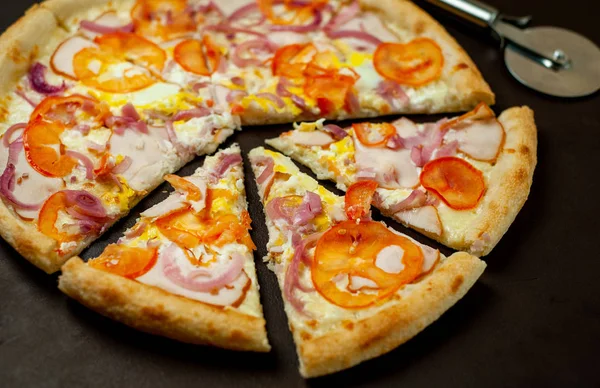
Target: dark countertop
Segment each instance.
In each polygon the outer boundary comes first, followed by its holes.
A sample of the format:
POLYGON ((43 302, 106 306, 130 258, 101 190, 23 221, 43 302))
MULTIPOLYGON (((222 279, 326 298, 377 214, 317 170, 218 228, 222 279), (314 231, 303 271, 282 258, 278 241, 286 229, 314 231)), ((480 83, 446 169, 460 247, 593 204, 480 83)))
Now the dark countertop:
MULTIPOLYGON (((266 234, 264 219, 248 164, 246 181, 256 245, 257 268, 272 352, 264 355, 238 353, 205 347, 187 345, 141 333, 105 318, 68 299, 56 288, 57 276, 47 276, 17 255, 9 245, 0 240, 0 385, 6 387, 57 386, 289 386, 319 385, 420 386, 599 386, 600 312, 600 261, 597 254, 599 201, 595 198, 600 191, 598 168, 600 161, 600 100, 597 95, 573 101, 546 97, 524 87, 512 79, 502 62, 502 55, 490 42, 480 39, 471 31, 443 18, 449 31, 473 58, 497 95, 496 113, 514 105, 528 105, 535 111, 539 134, 539 159, 529 200, 501 242, 486 259, 489 268, 465 298, 413 340, 386 355, 349 370, 326 377, 305 382, 297 372, 295 351, 282 306, 275 278, 259 260, 265 254, 266 234)), ((535 15, 535 25, 554 25, 572 29, 600 44, 598 22, 599 4, 583 0, 572 0, 567 7, 547 1, 489 0, 507 13, 535 15)), ((145 207, 165 197, 164 185, 136 208, 133 212, 83 254, 93 258, 107 243, 115 241, 145 207)), ((289 126, 250 128, 233 136, 226 144, 237 140, 245 153, 289 126)), ((14 22, 33 1, 4 2, 0 16, 0 31, 14 22)), ((200 157, 181 172, 188 175, 204 160, 200 157)))

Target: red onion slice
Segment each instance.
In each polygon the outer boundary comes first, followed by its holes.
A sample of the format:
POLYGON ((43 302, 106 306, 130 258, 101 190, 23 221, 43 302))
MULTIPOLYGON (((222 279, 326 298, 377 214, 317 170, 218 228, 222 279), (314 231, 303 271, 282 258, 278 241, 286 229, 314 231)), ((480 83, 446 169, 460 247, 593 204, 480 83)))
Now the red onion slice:
POLYGON ((91 161, 89 157, 79 152, 73 151, 68 149, 65 153, 66 156, 79 160, 85 168, 86 170, 86 179, 91 180, 92 180, 94 176, 93 172, 94 168, 93 162, 91 161))
POLYGON ((198 108, 187 110, 181 111, 177 113, 173 116, 172 121, 190 120, 194 118, 201 118, 206 116, 210 114, 211 113, 209 109, 208 108, 200 107, 202 108, 198 108))
POLYGON ((80 28, 102 35, 111 33, 120 32, 130 33, 134 31, 134 27, 133 22, 122 26, 113 27, 100 24, 99 23, 87 20, 80 21, 80 28))
POLYGON ((248 93, 244 91, 240 90, 232 90, 227 94, 226 98, 226 102, 229 103, 238 102, 248 95, 248 93))
POLYGON ((236 47, 231 58, 232 62, 239 67, 256 66, 261 65, 264 61, 253 56, 252 51, 259 51, 269 53, 273 53, 276 49, 275 45, 265 38, 260 39, 256 39, 243 42, 236 47))
POLYGON ((264 98, 269 100, 273 102, 277 107, 281 109, 281 108, 285 107, 285 103, 283 99, 280 97, 272 93, 264 92, 262 93, 257 93, 255 96, 259 98, 264 98))
POLYGON ((255 159, 255 163, 260 166, 264 164, 265 168, 262 172, 257 178, 257 183, 259 184, 263 184, 274 173, 274 162, 272 158, 268 157, 261 157, 255 159))
POLYGON ((312 192, 306 192, 302 202, 297 209, 294 215, 293 220, 293 226, 304 226, 314 219, 316 216, 322 212, 322 205, 320 196, 312 192))
POLYGON ((106 210, 99 199, 94 195, 86 191, 80 190, 64 190, 63 192, 66 197, 67 205, 75 207, 76 211, 86 217, 89 217, 97 219, 103 219, 107 217, 106 210))
POLYGON ((323 29, 327 32, 335 30, 342 26, 354 18, 358 14, 360 10, 360 6, 358 1, 354 1, 352 4, 342 9, 335 17, 331 19, 323 29))
POLYGON ((229 266, 223 273, 213 278, 210 272, 204 269, 200 269, 192 271, 184 276, 181 269, 177 263, 175 257, 177 250, 181 249, 174 244, 170 244, 163 253, 164 262, 163 263, 163 272, 166 277, 175 284, 181 287, 192 291, 203 292, 210 292, 221 288, 229 284, 240 276, 242 272, 244 264, 244 257, 238 253, 233 253, 229 266), (199 281, 198 277, 204 277, 209 279, 199 281))
POLYGON ((308 110, 308 106, 305 101, 305 100, 298 96, 293 94, 290 98, 291 98, 292 102, 299 108, 304 111, 308 110))
POLYGON ((348 133, 343 129, 337 125, 333 124, 330 124, 323 126, 323 130, 328 133, 332 135, 336 140, 340 140, 348 136, 348 133))
POLYGON ((287 299, 297 311, 305 315, 309 315, 304 309, 304 303, 296 296, 295 291, 296 288, 303 292, 310 292, 314 289, 303 286, 301 283, 299 275, 299 264, 303 261, 306 265, 310 265, 310 259, 307 253, 308 249, 315 245, 318 240, 322 235, 322 233, 315 233, 302 240, 299 234, 294 233, 292 237, 294 248, 294 255, 287 269, 284 284, 284 294, 287 299))
POLYGON ((382 41, 376 37, 368 33, 363 31, 347 30, 342 30, 338 31, 332 31, 327 33, 328 37, 332 39, 337 39, 352 38, 364 41, 371 44, 376 46, 382 43, 382 41))
POLYGON ((123 160, 117 165, 112 169, 112 173, 117 174, 122 174, 127 171, 132 164, 133 162, 132 158, 128 156, 125 156, 123 160))
POLYGON ((422 191, 417 189, 418 190, 413 190, 409 196, 403 200, 389 207, 388 209, 391 213, 395 213, 400 211, 409 210, 427 205, 427 197, 426 193, 422 191))
POLYGON ((32 107, 35 108, 37 107, 37 104, 32 101, 22 90, 18 89, 16 91, 15 89, 15 94, 20 97, 32 107))
POLYGON ((19 130, 22 129, 26 128, 27 124, 23 123, 17 123, 8 128, 4 134, 2 138, 3 145, 7 147, 9 147, 11 143, 11 138, 14 133, 19 130))
POLYGON ((389 105, 394 106, 394 101, 398 101, 403 105, 409 104, 409 98, 400 84, 390 80, 383 80, 377 85, 376 91, 379 95, 387 101, 389 105))
POLYGON ((45 79, 45 75, 47 67, 39 62, 35 62, 30 69, 28 75, 29 82, 32 89, 41 94, 48 95, 60 93, 67 89, 66 83, 63 81, 62 85, 58 86, 54 85, 50 85, 45 79))
POLYGON ((232 154, 222 154, 220 159, 217 165, 211 175, 216 179, 220 179, 224 175, 226 171, 234 166, 242 163, 242 158, 240 154, 234 153, 232 154))

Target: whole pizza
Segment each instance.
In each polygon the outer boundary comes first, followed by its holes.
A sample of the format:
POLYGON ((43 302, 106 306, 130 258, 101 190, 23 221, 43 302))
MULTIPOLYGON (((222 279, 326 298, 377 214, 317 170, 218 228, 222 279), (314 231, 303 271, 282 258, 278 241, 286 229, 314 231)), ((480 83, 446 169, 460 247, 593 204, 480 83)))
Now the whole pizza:
POLYGON ((48 273, 62 270, 58 288, 86 306, 137 329, 189 343, 212 345, 234 350, 270 351, 256 274, 243 170, 244 158, 254 172, 269 231, 266 262, 279 281, 290 328, 296 344, 301 375, 311 377, 337 372, 392 350, 417 334, 459 300, 479 278, 486 265, 479 257, 489 254, 504 234, 527 199, 536 162, 537 132, 530 108, 512 107, 497 116, 491 108, 495 96, 468 55, 436 21, 408 0, 350 1, 322 0, 48 0, 31 9, 0 37, 0 233, 23 257, 48 273), (85 262, 76 256, 165 180, 175 189, 165 200, 141 212, 135 225, 98 257, 85 262), (294 128, 266 142, 278 152, 260 147, 243 156, 237 144, 214 153, 234 131, 275 123, 294 123, 294 128), (448 256, 371 218, 371 207, 458 252, 448 256), (333 180, 346 196, 336 196, 300 170, 289 157, 309 167, 318 179, 333 180), (182 177, 174 173, 199 155, 210 155, 193 175, 182 177), (449 113, 449 117, 417 123, 404 115, 449 113), (341 125, 336 120, 378 118, 341 125))

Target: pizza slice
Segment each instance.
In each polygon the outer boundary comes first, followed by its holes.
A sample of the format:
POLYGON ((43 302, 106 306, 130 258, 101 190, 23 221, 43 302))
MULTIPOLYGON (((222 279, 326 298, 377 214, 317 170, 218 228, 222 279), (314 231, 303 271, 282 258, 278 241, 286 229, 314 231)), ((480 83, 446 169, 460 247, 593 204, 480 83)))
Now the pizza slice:
POLYGON ((495 97, 473 62, 451 36, 432 18, 410 1, 390 0, 382 2, 367 0, 347 2, 333 1, 303 2, 275 2, 267 0, 240 0, 218 5, 226 18, 218 24, 208 24, 204 27, 223 54, 222 63, 225 67, 212 74, 217 106, 239 115, 245 124, 281 123, 320 117, 335 118, 368 117, 399 113, 432 113, 470 110, 482 100, 492 105, 495 97))
POLYGON ((77 254, 158 185, 164 175, 175 172, 196 155, 211 153, 239 126, 239 118, 210 109, 210 98, 163 79, 157 72, 166 65, 167 52, 151 40, 113 26, 121 21, 110 18, 123 13, 90 7, 86 13, 114 27, 100 28, 82 15, 83 10, 72 3, 50 2, 43 7, 35 7, 18 23, 1 36, 0 45, 5 48, 0 59, 4 71, 0 102, 0 165, 1 173, 0 234, 27 259, 47 272, 56 272, 68 258, 77 254), (65 30, 57 25, 55 16, 46 7, 61 5, 72 12, 80 27, 65 30), (89 36, 89 24, 102 35, 89 36))
POLYGON ((95 311, 140 330, 195 344, 208 344, 235 350, 269 351, 253 258, 254 245, 249 235, 250 219, 247 210, 243 180, 243 167, 239 147, 235 145, 208 158, 193 175, 183 178, 172 174, 165 177, 176 189, 166 200, 142 212, 137 222, 117 243, 109 245, 100 256, 85 263, 78 257, 72 258, 63 267, 58 287, 65 293, 95 311))
POLYGON ((322 120, 298 125, 296 129, 266 142, 312 169, 319 178, 333 180, 342 191, 361 180, 374 179, 379 185, 373 203, 384 214, 454 249, 465 250, 478 256, 488 255, 507 230, 528 198, 536 163, 537 133, 532 111, 528 107, 512 108, 505 111, 497 118, 487 105, 482 103, 473 110, 461 116, 432 123, 417 124, 404 117, 391 123, 356 123, 344 129, 332 124, 324 125, 322 120))
POLYGON ((298 169, 288 157, 258 147, 250 152, 250 158, 265 211, 269 235, 267 262, 279 281, 291 332, 292 331, 300 363, 300 373, 305 377, 314 377, 342 370, 385 353, 407 341, 430 324, 465 295, 482 273, 486 264, 476 257, 462 251, 446 257, 433 249, 370 219, 370 201, 377 187, 376 181, 364 181, 350 186, 344 199, 328 191, 298 169))

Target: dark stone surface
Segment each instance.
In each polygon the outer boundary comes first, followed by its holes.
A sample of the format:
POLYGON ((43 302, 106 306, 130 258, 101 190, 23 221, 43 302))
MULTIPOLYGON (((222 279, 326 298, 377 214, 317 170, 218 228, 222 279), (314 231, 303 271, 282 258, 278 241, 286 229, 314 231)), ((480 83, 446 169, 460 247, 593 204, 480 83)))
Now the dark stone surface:
MULTIPOLYGON (((58 386, 288 386, 445 386, 449 387, 536 386, 597 386, 600 382, 598 367, 600 343, 600 261, 598 257, 598 167, 600 163, 600 112, 598 95, 573 101, 545 97, 518 84, 503 66, 501 52, 475 32, 444 19, 444 24, 473 58, 497 95, 496 113, 514 105, 528 105, 534 109, 539 130, 539 161, 530 198, 505 237, 486 259, 488 271, 462 301, 414 339, 386 355, 330 377, 304 381, 297 372, 296 357, 274 275, 262 264, 267 235, 250 168, 246 165, 248 199, 251 205, 258 272, 272 352, 265 355, 236 353, 206 347, 192 346, 144 334, 105 318, 68 299, 56 288, 57 276, 47 276, 19 257, 9 245, 0 240, 0 387, 58 386)), ((491 0, 509 14, 535 14, 535 25, 557 25, 577 31, 600 43, 597 15, 600 5, 584 0, 572 0, 568 6, 541 0, 491 0)), ((131 225, 141 210, 165 197, 164 185, 133 210, 131 214, 85 252, 84 257, 93 257, 131 225)), ((289 126, 250 128, 233 136, 226 145, 238 141, 245 153, 289 126)), ((17 2, 4 2, 0 16, 0 30, 6 28, 18 18, 33 1, 25 0, 17 2)), ((188 175, 204 160, 200 157, 181 172, 188 175)))

